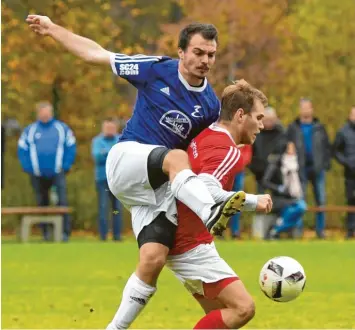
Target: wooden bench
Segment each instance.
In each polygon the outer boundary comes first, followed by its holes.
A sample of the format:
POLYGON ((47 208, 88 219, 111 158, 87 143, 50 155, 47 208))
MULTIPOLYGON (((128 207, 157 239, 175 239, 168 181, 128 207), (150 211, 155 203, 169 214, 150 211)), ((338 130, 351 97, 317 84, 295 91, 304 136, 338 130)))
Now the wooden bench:
POLYGON ((355 212, 355 206, 341 205, 327 205, 325 206, 308 206, 307 211, 310 212, 355 212))
POLYGON ((49 223, 53 224, 54 229, 53 234, 54 241, 58 242, 62 240, 63 232, 63 215, 67 214, 72 213, 72 208, 68 207, 60 206, 55 207, 6 207, 1 209, 1 215, 20 215, 20 225, 18 231, 18 238, 23 242, 27 242, 30 234, 31 226, 38 223, 49 223))

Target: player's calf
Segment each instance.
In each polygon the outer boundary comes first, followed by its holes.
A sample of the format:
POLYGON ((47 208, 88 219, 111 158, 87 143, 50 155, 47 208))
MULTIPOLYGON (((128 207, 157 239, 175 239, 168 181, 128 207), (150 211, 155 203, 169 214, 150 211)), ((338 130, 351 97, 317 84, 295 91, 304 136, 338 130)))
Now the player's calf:
POLYGON ((122 301, 113 319, 108 326, 107 330, 127 329, 140 314, 156 291, 156 283, 159 275, 165 264, 169 250, 173 244, 176 230, 176 226, 166 219, 164 212, 161 212, 155 220, 142 228, 137 238, 138 244, 140 249, 139 254, 139 262, 135 273, 132 274, 125 287, 122 296, 122 301))

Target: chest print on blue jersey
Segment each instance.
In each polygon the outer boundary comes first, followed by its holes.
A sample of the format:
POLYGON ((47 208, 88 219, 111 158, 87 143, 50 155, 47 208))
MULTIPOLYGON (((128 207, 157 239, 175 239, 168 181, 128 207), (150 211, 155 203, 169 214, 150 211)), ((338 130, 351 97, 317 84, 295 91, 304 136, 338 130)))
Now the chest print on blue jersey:
POLYGON ((203 108, 199 105, 195 105, 194 107, 194 111, 191 115, 196 118, 201 118, 204 116, 198 111, 203 108))
POLYGON ((186 139, 190 132, 192 127, 192 124, 190 118, 185 114, 178 110, 170 110, 163 115, 159 121, 161 125, 167 128, 174 133, 183 138, 186 139))

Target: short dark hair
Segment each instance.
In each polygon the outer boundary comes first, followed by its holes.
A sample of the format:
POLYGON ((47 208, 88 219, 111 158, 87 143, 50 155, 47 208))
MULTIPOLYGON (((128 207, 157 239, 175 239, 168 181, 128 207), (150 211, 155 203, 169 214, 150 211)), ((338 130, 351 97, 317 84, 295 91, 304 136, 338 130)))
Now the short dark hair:
POLYGON ((105 122, 110 122, 117 123, 116 119, 112 117, 107 117, 102 121, 105 122))
POLYGON ((264 106, 267 106, 268 101, 265 95, 259 90, 255 88, 248 83, 243 79, 237 81, 233 84, 226 87, 222 93, 221 104, 220 120, 224 120, 228 121, 232 120, 236 112, 241 107, 247 115, 252 111, 255 101, 255 100, 259 100, 264 106))
POLYGON ((213 24, 195 23, 193 23, 188 25, 180 32, 178 46, 180 48, 184 51, 186 50, 193 35, 197 34, 201 34, 204 39, 209 40, 215 40, 218 44, 218 32, 216 28, 213 24))
POLYGON ((312 103, 312 102, 311 98, 307 97, 301 97, 300 99, 300 103, 304 102, 308 102, 312 103))

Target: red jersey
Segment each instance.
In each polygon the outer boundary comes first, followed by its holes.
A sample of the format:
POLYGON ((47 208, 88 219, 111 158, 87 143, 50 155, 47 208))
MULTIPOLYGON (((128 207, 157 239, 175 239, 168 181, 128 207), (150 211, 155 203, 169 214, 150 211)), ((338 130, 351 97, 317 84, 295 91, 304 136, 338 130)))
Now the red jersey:
MULTIPOLYGON (((200 133, 190 144, 187 151, 193 172, 197 174, 210 174, 220 182, 224 190, 230 191, 233 186, 235 177, 237 173, 241 172, 250 161, 251 157, 251 146, 245 146, 238 148, 228 131, 215 125, 212 125, 200 133)), ((178 224, 174 246, 168 253, 172 255, 181 254, 201 244, 212 243, 213 237, 209 232, 199 217, 185 205, 177 200, 178 214, 178 224)))

